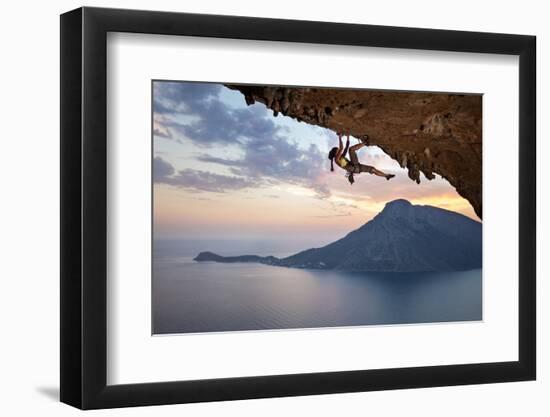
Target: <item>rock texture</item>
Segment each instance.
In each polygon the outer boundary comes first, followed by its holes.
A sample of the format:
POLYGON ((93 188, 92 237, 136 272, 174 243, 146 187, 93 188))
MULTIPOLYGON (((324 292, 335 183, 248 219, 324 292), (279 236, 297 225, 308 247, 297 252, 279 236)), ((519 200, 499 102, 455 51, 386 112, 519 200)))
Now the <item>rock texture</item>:
POLYGON ((478 269, 482 267, 482 224, 458 213, 430 206, 413 205, 408 201, 401 199, 387 203, 384 209, 373 219, 341 239, 321 248, 309 249, 283 259, 250 255, 231 257, 225 257, 208 252, 202 252, 194 260, 199 261, 210 261, 226 263, 241 262, 252 262, 296 268, 357 271, 398 272, 451 271, 478 269))
POLYGON ((227 85, 227 87, 240 91, 249 106, 257 101, 270 108, 275 116, 282 114, 303 122, 324 127, 337 133, 342 132, 367 141, 369 145, 376 145, 407 170, 410 178, 420 184, 421 171, 429 181, 434 178, 434 173, 441 175, 453 185, 459 194, 470 202, 477 215, 482 219, 482 95, 434 93, 418 93, 322 88, 307 88, 237 85, 227 85))

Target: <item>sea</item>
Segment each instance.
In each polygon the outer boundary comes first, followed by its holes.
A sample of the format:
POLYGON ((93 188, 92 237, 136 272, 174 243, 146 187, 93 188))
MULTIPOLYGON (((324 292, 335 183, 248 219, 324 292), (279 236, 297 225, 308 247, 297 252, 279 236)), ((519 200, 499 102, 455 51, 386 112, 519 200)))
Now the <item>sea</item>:
POLYGON ((152 321, 152 334, 169 334, 315 328, 476 321, 482 320, 482 269, 454 272, 392 273, 309 270, 248 263, 227 264, 210 262, 196 262, 192 260, 200 251, 210 251, 224 256, 251 255, 284 257, 310 247, 307 242, 293 242, 258 240, 157 240, 153 242, 152 321))

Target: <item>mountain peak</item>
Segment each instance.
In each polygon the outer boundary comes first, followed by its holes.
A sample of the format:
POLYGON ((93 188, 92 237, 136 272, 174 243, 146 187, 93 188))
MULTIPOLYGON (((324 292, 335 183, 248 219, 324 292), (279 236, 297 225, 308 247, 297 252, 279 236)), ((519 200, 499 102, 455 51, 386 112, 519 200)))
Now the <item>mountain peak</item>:
POLYGON ((381 213, 382 214, 397 214, 406 213, 413 206, 408 200, 402 199, 397 199, 387 203, 381 213))
POLYGON ((386 203, 385 208, 394 207, 408 207, 412 205, 408 200, 404 199, 397 199, 386 203))

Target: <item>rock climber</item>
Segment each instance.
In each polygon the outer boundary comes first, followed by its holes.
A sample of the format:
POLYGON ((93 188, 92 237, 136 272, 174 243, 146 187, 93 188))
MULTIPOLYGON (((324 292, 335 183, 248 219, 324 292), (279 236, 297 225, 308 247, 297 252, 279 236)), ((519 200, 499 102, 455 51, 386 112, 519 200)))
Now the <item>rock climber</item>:
POLYGON ((340 132, 338 135, 339 142, 339 146, 331 149, 327 157, 331 160, 331 171, 334 171, 334 162, 341 168, 345 170, 348 173, 346 175, 350 184, 354 184, 354 174, 357 174, 365 172, 379 176, 384 177, 389 180, 395 176, 394 174, 387 174, 372 166, 361 164, 358 159, 356 152, 367 144, 363 141, 350 147, 349 133, 347 138, 345 149, 342 142, 342 135, 340 132), (345 158, 349 148, 349 159, 345 158))

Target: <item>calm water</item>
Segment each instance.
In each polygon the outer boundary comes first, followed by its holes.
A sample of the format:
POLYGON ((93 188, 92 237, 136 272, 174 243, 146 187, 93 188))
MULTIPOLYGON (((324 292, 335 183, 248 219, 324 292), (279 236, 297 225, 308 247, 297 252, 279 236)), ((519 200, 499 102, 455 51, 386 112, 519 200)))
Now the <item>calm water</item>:
POLYGON ((281 329, 365 325, 482 320, 482 285, 481 270, 446 273, 349 273, 338 271, 319 271, 294 269, 254 264, 195 263, 191 260, 199 251, 210 250, 225 255, 257 254, 283 256, 287 254, 282 248, 278 252, 276 244, 253 242, 156 242, 153 276, 153 330, 154 334, 173 333, 281 329))

